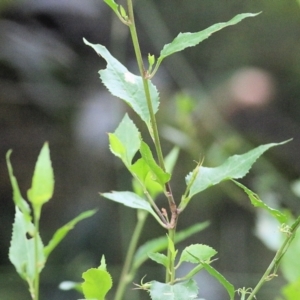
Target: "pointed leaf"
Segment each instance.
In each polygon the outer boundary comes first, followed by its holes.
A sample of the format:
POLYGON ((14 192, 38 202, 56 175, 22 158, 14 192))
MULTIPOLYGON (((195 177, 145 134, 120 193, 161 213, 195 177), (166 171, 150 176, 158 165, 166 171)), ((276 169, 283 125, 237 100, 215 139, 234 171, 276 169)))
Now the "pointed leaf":
POLYGON ((116 156, 123 160, 126 156, 126 150, 124 146, 120 140, 116 135, 112 133, 108 133, 109 139, 109 146, 112 153, 116 156))
POLYGON ((165 183, 169 181, 171 176, 170 174, 163 171, 159 165, 158 167, 158 165, 154 159, 151 151, 149 147, 145 142, 141 142, 140 152, 141 152, 142 157, 148 165, 151 170, 152 171, 154 176, 154 180, 158 182, 159 182, 163 187, 165 183))
POLYGON ((156 220, 160 223, 161 223, 161 221, 154 211, 149 203, 144 199, 136 194, 132 192, 126 191, 121 192, 117 191, 112 191, 114 192, 106 193, 101 193, 102 196, 113 201, 117 202, 129 207, 136 209, 141 209, 147 211, 154 216, 156 220))
MULTIPOLYGON (((220 166, 214 168, 202 167, 201 166, 196 178, 191 187, 189 193, 189 198, 202 191, 223 181, 233 179, 238 179, 244 177, 248 172, 257 159, 266 151, 270 148, 276 146, 284 144, 289 141, 285 141, 281 143, 272 143, 260 146, 244 154, 231 156, 227 161, 220 166)), ((186 178, 187 185, 188 185, 192 175, 191 172, 186 178)))
POLYGON ((244 14, 240 14, 236 16, 227 22, 219 23, 213 25, 204 30, 194 33, 180 33, 170 44, 166 44, 162 50, 160 54, 159 61, 161 62, 163 59, 172 54, 183 50, 188 47, 192 47, 195 46, 201 42, 206 39, 212 34, 228 26, 237 24, 245 18, 249 17, 253 17, 259 14, 245 13, 244 14))
POLYGON ((158 253, 149 252, 148 255, 149 258, 154 261, 158 263, 159 264, 161 264, 166 267, 168 266, 168 260, 167 256, 161 253, 156 252, 158 253))
POLYGON ((44 254, 47 259, 49 255, 64 238, 68 233, 69 231, 73 229, 76 224, 82 220, 83 220, 90 217, 96 213, 96 210, 90 210, 82 213, 72 220, 57 230, 51 239, 47 246, 44 247, 44 254))
POLYGON ((217 254, 217 251, 215 250, 211 247, 206 245, 200 244, 194 244, 185 248, 182 253, 180 258, 180 262, 184 262, 183 261, 192 263, 197 264, 201 261, 210 261, 210 260, 213 256, 217 254))
POLYGON ((29 282, 33 282, 35 275, 35 256, 34 239, 37 238, 38 240, 38 258, 39 272, 43 269, 46 260, 43 253, 43 244, 39 235, 35 230, 34 225, 30 222, 27 221, 24 215, 16 205, 15 219, 14 222, 11 242, 9 250, 9 258, 12 263, 15 267, 19 275, 25 280, 29 282))
POLYGON ((6 160, 10 179, 13 191, 13 200, 15 204, 20 210, 23 214, 25 219, 29 222, 31 221, 31 212, 30 208, 28 204, 23 198, 20 191, 17 180, 13 173, 13 169, 10 160, 10 156, 13 150, 9 150, 6 155, 6 160))
POLYGON ((258 207, 262 208, 272 215, 274 217, 282 224, 287 222, 288 216, 278 210, 271 208, 260 199, 259 196, 245 186, 238 182, 234 180, 232 180, 235 184, 245 191, 245 192, 248 196, 251 202, 254 207, 258 207))
POLYGON ((173 300, 179 300, 196 299, 198 294, 198 288, 196 283, 194 280, 190 279, 190 280, 173 285, 162 283, 156 281, 152 281, 151 283, 150 294, 152 300, 166 300, 164 299, 173 300))
MULTIPOLYGON (((133 269, 136 269, 140 267, 148 258, 148 253, 151 252, 158 252, 163 251, 167 248, 168 244, 167 236, 163 236, 163 237, 156 238, 145 243, 144 245, 140 246, 135 254, 134 258, 133 269)), ((186 239, 192 235, 203 230, 208 227, 209 223, 210 222, 203 222, 194 225, 188 228, 176 233, 175 238, 175 242, 176 244, 186 239)))
POLYGON ((117 136, 121 142, 125 149, 125 154, 123 160, 128 164, 126 165, 131 165, 131 162, 134 156, 139 149, 140 148, 141 140, 141 136, 137 128, 133 122, 129 117, 127 113, 125 115, 118 127, 114 133, 117 136))
POLYGON ((110 274, 105 270, 101 269, 92 268, 82 274, 82 279, 83 277, 84 281, 82 284, 82 290, 84 295, 86 299, 105 300, 105 297, 108 291, 111 289, 112 285, 112 279, 110 274))
POLYGON ((116 4, 114 0, 104 0, 104 1, 107 5, 111 7, 112 10, 116 13, 118 13, 118 5, 116 4))
MULTIPOLYGON (((84 39, 85 44, 90 46, 101 56, 107 61, 107 68, 104 70, 100 70, 99 73, 103 83, 114 96, 118 97, 126 102, 141 118, 150 128, 150 116, 145 95, 142 78, 133 74, 128 71, 126 67, 121 64, 118 60, 114 58, 106 48, 100 44, 94 45, 88 42, 84 39)), ((156 113, 158 109, 159 101, 159 96, 156 88, 149 80, 149 86, 152 104, 154 113, 156 113)))
POLYGON ((27 191, 28 198, 34 206, 41 207, 45 203, 50 200, 53 194, 54 188, 54 176, 50 156, 50 152, 49 148, 48 143, 45 143, 41 150, 40 154, 39 154, 38 158, 33 175, 31 188, 27 191))
POLYGON ((230 297, 230 300, 234 300, 235 289, 233 285, 221 274, 209 264, 205 263, 207 262, 202 261, 201 263, 202 263, 207 272, 218 280, 220 284, 221 283, 228 293, 230 297))

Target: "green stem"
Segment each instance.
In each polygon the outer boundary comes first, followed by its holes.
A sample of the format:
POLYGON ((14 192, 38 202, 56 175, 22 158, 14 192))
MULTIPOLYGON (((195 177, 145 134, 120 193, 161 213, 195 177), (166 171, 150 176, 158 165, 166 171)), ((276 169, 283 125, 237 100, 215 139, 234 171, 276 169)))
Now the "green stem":
MULTIPOLYGON (((166 270, 166 277, 165 279, 166 283, 170 283, 173 284, 175 279, 175 264, 174 266, 175 260, 174 262, 175 258, 173 255, 173 251, 170 248, 170 244, 168 244, 167 256, 168 260, 168 264, 166 270)), ((168 234, 169 238, 175 246, 175 236, 176 230, 175 228, 169 229, 168 234)))
POLYGON ((39 257, 38 250, 39 252, 38 246, 39 226, 40 213, 41 211, 40 207, 36 207, 34 210, 34 224, 35 228, 34 241, 34 261, 35 273, 34 284, 33 299, 35 300, 39 300, 39 280, 40 276, 39 267, 39 257))
POLYGON ((274 275, 275 276, 281 259, 286 252, 292 241, 300 224, 300 216, 296 221, 291 227, 290 231, 287 236, 283 243, 277 252, 275 256, 265 272, 254 289, 252 291, 247 300, 251 300, 255 297, 257 293, 266 281, 268 281, 273 278, 270 276, 274 275), (270 273, 273 272, 273 274, 270 273))
POLYGON ((125 289, 128 284, 132 279, 134 276, 130 270, 132 263, 133 257, 135 253, 137 247, 138 241, 145 223, 148 213, 144 211, 138 211, 138 218, 136 226, 129 245, 121 275, 119 280, 117 289, 114 300, 122 300, 125 290, 125 289))
POLYGON ((147 78, 145 78, 146 72, 144 65, 140 48, 137 34, 136 29, 134 16, 132 0, 127 0, 128 6, 128 13, 130 22, 129 23, 129 27, 133 44, 136 57, 139 69, 143 82, 144 89, 148 108, 150 117, 151 125, 151 129, 150 133, 154 141, 160 167, 165 171, 165 167, 158 131, 157 124, 152 104, 149 86, 149 82, 147 78))
MULTIPOLYGON (((127 0, 129 21, 128 23, 136 57, 139 69, 143 82, 144 90, 150 117, 151 126, 150 126, 149 130, 155 146, 159 164, 162 169, 166 172, 161 145, 155 115, 152 104, 149 86, 149 82, 146 77, 146 73, 139 44, 138 37, 136 30, 133 8, 132 0, 127 0)), ((174 200, 170 184, 168 182, 165 187, 166 189, 166 197, 167 197, 172 215, 171 222, 171 227, 175 226, 177 219, 177 209, 176 204, 174 200)))

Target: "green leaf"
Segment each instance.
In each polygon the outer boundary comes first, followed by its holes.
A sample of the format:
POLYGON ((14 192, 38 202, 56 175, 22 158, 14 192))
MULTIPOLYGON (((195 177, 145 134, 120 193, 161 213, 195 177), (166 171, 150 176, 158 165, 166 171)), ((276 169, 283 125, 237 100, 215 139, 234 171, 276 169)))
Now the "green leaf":
POLYGON ((112 153, 116 156, 123 160, 126 156, 126 150, 124 146, 120 140, 116 135, 112 133, 108 133, 109 139, 109 146, 112 153))
POLYGON ((135 154, 139 150, 141 142, 141 137, 139 132, 137 128, 130 118, 126 113, 118 127, 113 134, 109 133, 109 137, 110 147, 111 152, 118 157, 120 157, 126 166, 129 167, 135 154))
POLYGON ((148 255, 149 258, 154 261, 158 263, 159 264, 161 264, 167 268, 168 264, 168 260, 167 256, 161 253, 157 253, 149 252, 148 255))
MULTIPOLYGON (((141 118, 145 122, 150 129, 151 127, 150 120, 150 116, 145 95, 142 78, 133 74, 128 71, 126 67, 121 64, 117 59, 115 59, 105 47, 99 44, 95 45, 90 43, 84 39, 84 43, 90 46, 101 56, 107 61, 107 68, 104 70, 100 70, 99 73, 103 83, 111 93, 113 95, 125 101, 141 118)), ((156 113, 158 109, 159 103, 159 96, 156 88, 149 80, 149 86, 152 104, 154 113, 156 113)))
MULTIPOLYGON (((166 236, 156 238, 147 242, 138 248, 137 252, 135 253, 133 265, 133 269, 138 269, 148 258, 148 253, 151 252, 159 252, 163 251, 167 248, 168 244, 168 240, 166 236)), ((201 231, 208 227, 209 223, 210 222, 203 222, 194 225, 188 228, 183 230, 176 233, 175 238, 175 242, 176 244, 186 239, 192 235, 201 231)))
POLYGON ((85 297, 87 299, 105 300, 105 297, 107 293, 112 287, 112 279, 109 273, 100 266, 99 268, 92 268, 82 274, 82 279, 83 277, 84 281, 82 284, 82 290, 85 297))
POLYGON ((102 196, 108 199, 122 204, 129 207, 136 209, 141 209, 146 211, 153 215, 158 222, 161 223, 161 221, 154 211, 149 203, 144 199, 136 194, 132 192, 126 191, 120 191, 122 192, 116 191, 112 191, 114 192, 106 193, 101 193, 102 196))
POLYGON ((203 261, 201 261, 201 262, 208 273, 217 279, 222 286, 226 289, 230 297, 230 300, 234 300, 235 289, 233 285, 221 274, 215 269, 210 265, 203 261))
POLYGON ((83 220, 92 216, 96 213, 96 210, 90 210, 82 213, 72 220, 57 230, 51 239, 47 246, 44 247, 44 254, 47 259, 50 254, 64 238, 68 233, 69 231, 73 229, 76 224, 82 220, 83 220))
POLYGON ((151 283, 150 294, 152 300, 166 300, 164 299, 173 300, 179 300, 196 299, 198 294, 198 288, 196 283, 194 280, 190 279, 190 280, 173 285, 162 283, 156 281, 152 281, 151 283))
POLYGON ((127 165, 131 165, 132 160, 137 151, 140 149, 141 141, 141 136, 137 128, 133 122, 126 113, 118 127, 114 133, 119 139, 124 147, 125 149, 125 155, 123 159, 127 164, 127 165))
POLYGON ((149 147, 146 143, 142 141, 141 144, 140 150, 142 157, 148 165, 150 169, 153 173, 154 178, 153 179, 158 182, 159 182, 163 187, 165 183, 169 181, 171 176, 170 174, 163 171, 160 166, 159 167, 153 157, 152 153, 149 147))
POLYGON ((297 280, 291 283, 284 286, 281 291, 283 292, 281 293, 285 296, 285 300, 295 300, 300 299, 300 276, 297 280))
MULTIPOLYGON (((290 140, 279 143, 272 143, 260 146, 244 154, 240 155, 234 155, 227 159, 227 161, 220 166, 213 168, 203 167, 201 166, 196 178, 193 183, 190 189, 189 194, 189 199, 196 194, 202 191, 223 181, 233 179, 238 179, 244 177, 248 172, 257 159, 266 151, 272 147, 281 145, 286 143, 290 140)), ((186 176, 186 181, 188 185, 192 175, 192 171, 190 174, 186 176)))
POLYGON ((9 175, 13 191, 13 200, 16 206, 19 208, 23 215, 26 221, 30 222, 32 218, 31 217, 31 212, 30 208, 28 204, 23 198, 20 191, 17 180, 13 173, 13 169, 10 160, 10 156, 13 150, 9 150, 6 155, 6 159, 8 170, 9 175))
POLYGON ((185 261, 186 262, 197 264, 201 261, 210 261, 210 260, 213 256, 217 254, 217 251, 215 250, 211 247, 206 245, 200 244, 194 244, 185 248, 182 252, 180 259, 180 263, 185 261))
POLYGON ((278 210, 274 209, 271 208, 262 201, 259 197, 259 196, 249 189, 240 183, 234 180, 232 180, 235 184, 245 191, 245 192, 248 196, 251 202, 254 207, 258 207, 262 208, 272 215, 274 217, 282 224, 287 222, 288 216, 278 210))
POLYGON ((206 39, 212 34, 228 26, 237 24, 245 18, 249 17, 253 17, 259 14, 258 13, 254 14, 250 13, 243 13, 245 14, 240 14, 236 16, 227 22, 219 23, 213 25, 204 30, 194 33, 181 33, 169 44, 165 45, 160 53, 159 61, 161 62, 163 59, 170 55, 183 50, 188 47, 192 47, 195 46, 201 42, 206 39))
MULTIPOLYGON (((158 195, 164 191, 164 186, 155 181, 149 166, 143 158, 139 158, 130 168, 130 171, 134 173, 147 191, 148 191, 154 200, 158 195)), ((177 160, 179 152, 179 148, 175 146, 165 158, 165 164, 167 172, 171 173, 177 160)), ((135 190, 138 194, 142 194, 144 192, 137 185, 135 181, 133 182, 135 190)))
POLYGON ((114 0, 104 0, 104 1, 107 5, 111 7, 112 10, 116 13, 118 13, 118 5, 116 4, 114 0))
POLYGON ((19 275, 25 280, 32 283, 35 277, 35 256, 34 239, 37 238, 38 240, 38 258, 39 272, 43 269, 46 260, 43 253, 43 244, 39 235, 36 231, 34 225, 25 218, 24 214, 23 214, 16 205, 15 219, 13 225, 12 237, 9 250, 9 258, 11 262, 15 267, 19 275))
POLYGON ((32 184, 30 188, 27 193, 28 198, 34 207, 41 207, 45 203, 50 200, 53 194, 54 188, 54 176, 50 156, 50 152, 48 144, 49 143, 45 143, 40 152, 35 168, 32 180, 32 184))

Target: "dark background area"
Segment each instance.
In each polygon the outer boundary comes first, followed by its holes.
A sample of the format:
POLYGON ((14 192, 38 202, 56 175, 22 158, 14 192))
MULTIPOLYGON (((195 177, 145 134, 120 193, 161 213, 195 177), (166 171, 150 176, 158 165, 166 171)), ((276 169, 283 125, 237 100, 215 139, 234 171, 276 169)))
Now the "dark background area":
MULTIPOLYGON (((98 208, 95 216, 78 224, 51 256, 42 274, 41 299, 69 300, 81 298, 77 293, 59 291, 58 286, 63 280, 81 281, 81 274, 88 268, 98 266, 102 253, 106 258, 109 270, 117 281, 128 241, 134 228, 135 212, 99 197, 98 193, 113 190, 131 190, 131 178, 118 160, 108 150, 107 132, 113 132, 127 110, 136 123, 145 132, 140 121, 123 103, 109 94, 99 81, 98 70, 105 67, 104 61, 82 42, 82 38, 105 45, 111 53, 132 71, 136 70, 132 48, 126 27, 119 22, 101 0, 90 1, 74 0, 7 0, 0 3, 0 300, 28 299, 26 283, 21 281, 7 258, 14 212, 12 193, 5 160, 6 151, 13 149, 11 159, 23 196, 28 190, 37 156, 44 142, 49 141, 55 176, 55 193, 53 199, 42 208, 41 235, 46 244, 54 231, 84 210, 98 208)), ((154 81, 160 90, 161 102, 158 117, 165 154, 171 149, 174 143, 182 148, 172 182, 175 196, 178 200, 185 187, 184 176, 195 167, 194 161, 204 156, 206 166, 216 166, 235 153, 242 153, 260 144, 293 139, 289 144, 268 151, 243 182, 265 199, 280 207, 288 208, 295 214, 299 214, 299 199, 291 192, 291 183, 298 179, 300 174, 299 150, 300 146, 300 7, 296 1, 180 0, 138 0, 136 4, 136 16, 142 51, 146 58, 149 52, 158 56, 163 45, 170 42, 179 32, 195 32, 219 22, 227 21, 237 14, 245 12, 262 12, 258 17, 246 19, 215 34, 195 48, 190 48, 165 60, 154 81), (191 112, 179 107, 185 100, 193 107, 191 112)), ((259 229, 260 216, 255 214, 246 197, 230 183, 224 183, 219 186, 208 190, 194 199, 179 220, 179 230, 198 222, 209 220, 211 224, 209 228, 190 239, 185 243, 207 243, 219 252, 215 267, 224 274, 238 287, 253 286, 269 263, 273 254, 253 233, 259 229)), ((225 299, 226 295, 214 280, 203 274, 200 278, 200 295, 207 300, 225 299)), ((266 284, 259 297, 265 300, 274 299, 285 280, 281 277, 266 284)), ((161 269, 149 262, 144 266, 135 282, 147 274, 147 280, 164 278, 161 269)), ((149 218, 141 243, 166 233, 149 218)), ((139 292, 129 292, 127 299, 145 299, 146 295, 139 292)))

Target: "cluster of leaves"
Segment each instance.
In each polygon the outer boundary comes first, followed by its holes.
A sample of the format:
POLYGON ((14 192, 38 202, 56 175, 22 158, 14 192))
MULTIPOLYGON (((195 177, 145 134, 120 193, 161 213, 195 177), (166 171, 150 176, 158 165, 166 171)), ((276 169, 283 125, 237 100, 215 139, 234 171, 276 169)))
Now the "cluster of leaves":
MULTIPOLYGON (((217 252, 209 246, 201 244, 194 244, 187 247, 178 255, 176 244, 191 235, 205 228, 207 223, 198 224, 177 233, 176 228, 179 215, 186 209, 193 197, 203 191, 224 181, 232 181, 247 194, 252 205, 264 209, 283 226, 287 221, 287 215, 268 206, 253 192, 236 180, 244 177, 259 157, 266 151, 275 146, 281 145, 287 142, 266 144, 258 147, 244 154, 231 156, 219 167, 204 167, 201 162, 185 177, 186 189, 177 204, 174 198, 170 184, 173 169, 178 157, 179 149, 175 147, 164 159, 162 154, 155 116, 159 107, 159 93, 151 81, 165 58, 186 48, 196 46, 212 34, 228 26, 234 25, 246 18, 256 16, 257 14, 239 14, 227 22, 216 24, 196 33, 180 33, 171 43, 164 45, 157 60, 154 55, 148 55, 149 68, 145 70, 139 47, 133 15, 132 2, 128 0, 128 11, 111 0, 104 0, 124 24, 129 27, 140 71, 140 76, 133 74, 109 52, 105 46, 92 44, 84 39, 85 44, 93 48, 107 63, 106 69, 98 71, 102 82, 112 94, 126 102, 146 125, 156 151, 152 153, 151 146, 144 141, 138 128, 126 113, 115 132, 109 134, 109 144, 111 152, 121 160, 133 178, 133 191, 114 191, 100 194, 104 197, 137 210, 137 226, 131 242, 115 299, 122 299, 124 288, 135 275, 136 271, 148 257, 166 269, 166 282, 151 281, 137 286, 148 291, 152 300, 173 299, 197 299, 199 287, 193 278, 200 270, 205 270, 219 281, 227 291, 230 299, 233 300, 237 290, 243 299, 251 300, 265 281, 276 273, 279 263, 294 237, 300 222, 299 218, 289 227, 287 236, 262 278, 253 290, 237 289, 230 283, 211 265, 217 252), (167 235, 148 242, 137 249, 137 241, 148 213, 167 231, 167 235), (184 263, 189 263, 195 266, 181 278, 176 277, 176 270, 184 263), (165 194, 169 209, 159 209, 155 201, 158 194, 165 194), (161 252, 167 249, 167 255, 161 252)), ((81 220, 93 215, 95 211, 84 212, 58 230, 48 244, 44 246, 39 233, 39 222, 43 205, 52 198, 54 187, 54 177, 47 142, 42 149, 37 161, 32 181, 32 185, 27 194, 33 210, 33 217, 29 205, 22 197, 10 161, 10 151, 7 155, 7 163, 13 190, 13 197, 16 208, 16 214, 9 256, 21 277, 28 282, 32 299, 38 300, 39 274, 45 265, 48 256, 69 231, 81 220)), ((82 276, 84 280, 79 289, 86 299, 104 300, 112 285, 112 279, 106 268, 105 258, 103 256, 99 267, 87 270, 82 276)), ((291 292, 292 286, 286 293, 291 292)))
POLYGON ((51 162, 48 143, 45 143, 38 157, 33 175, 31 188, 27 191, 28 200, 32 207, 33 213, 31 211, 30 205, 23 198, 20 191, 17 180, 13 173, 13 169, 10 160, 11 151, 8 152, 6 158, 11 183, 13 190, 13 198, 15 205, 15 219, 13 225, 12 237, 9 252, 9 258, 19 275, 23 279, 28 283, 30 293, 33 299, 38 300, 39 274, 44 267, 49 256, 56 247, 76 224, 82 220, 92 216, 97 211, 93 210, 85 211, 75 218, 57 230, 45 247, 39 232, 39 222, 41 214, 42 206, 51 199, 54 191, 54 175, 51 162))

